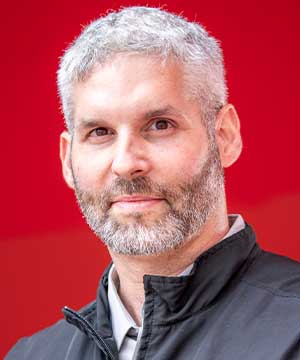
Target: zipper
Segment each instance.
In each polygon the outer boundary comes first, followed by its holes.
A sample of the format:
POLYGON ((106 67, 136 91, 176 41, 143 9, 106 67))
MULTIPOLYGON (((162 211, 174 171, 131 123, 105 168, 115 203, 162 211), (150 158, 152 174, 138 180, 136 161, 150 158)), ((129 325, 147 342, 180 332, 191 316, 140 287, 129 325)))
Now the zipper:
POLYGON ((111 350, 100 335, 99 335, 89 322, 81 315, 73 310, 66 306, 63 309, 63 311, 70 314, 77 319, 84 328, 91 334, 94 341, 97 345, 105 354, 107 356, 112 360, 116 360, 111 350))

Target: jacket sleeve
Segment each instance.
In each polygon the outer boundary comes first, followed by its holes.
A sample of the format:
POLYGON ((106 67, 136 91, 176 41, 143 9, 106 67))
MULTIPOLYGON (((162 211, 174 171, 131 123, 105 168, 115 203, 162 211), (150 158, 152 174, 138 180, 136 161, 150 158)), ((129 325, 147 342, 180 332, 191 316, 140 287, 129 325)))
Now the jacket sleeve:
MULTIPOLYGON (((22 338, 15 344, 3 360, 55 360, 62 359, 66 353, 76 331, 81 333, 78 329, 62 320, 55 324, 38 332, 31 336, 22 338)), ((81 335, 86 338, 85 334, 81 335)))

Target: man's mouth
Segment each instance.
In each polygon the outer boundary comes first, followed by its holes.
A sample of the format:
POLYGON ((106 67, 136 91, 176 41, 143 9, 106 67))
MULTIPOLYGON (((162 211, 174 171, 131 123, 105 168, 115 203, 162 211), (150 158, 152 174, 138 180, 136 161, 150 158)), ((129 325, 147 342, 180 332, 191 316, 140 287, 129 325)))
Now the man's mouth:
POLYGON ((156 196, 141 195, 137 194, 135 195, 124 195, 113 198, 112 202, 111 203, 111 207, 112 207, 127 211, 142 211, 148 209, 161 203, 164 199, 156 196))

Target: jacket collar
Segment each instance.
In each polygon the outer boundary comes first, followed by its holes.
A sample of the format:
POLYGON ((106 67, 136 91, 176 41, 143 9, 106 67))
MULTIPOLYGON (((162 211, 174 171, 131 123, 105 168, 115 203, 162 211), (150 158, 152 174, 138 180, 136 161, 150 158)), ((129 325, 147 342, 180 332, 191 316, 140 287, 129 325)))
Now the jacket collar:
MULTIPOLYGON (((255 241, 255 235, 251 227, 246 224, 245 228, 237 233, 225 239, 201 255, 195 262, 190 275, 179 277, 167 277, 148 275, 144 276, 145 301, 144 310, 144 320, 151 316, 153 323, 161 325, 180 320, 189 316, 196 312, 203 311, 220 299, 225 293, 230 285, 237 281, 260 250, 255 241)), ((97 328, 105 338, 113 338, 111 324, 107 294, 110 265, 106 270, 102 278, 98 292, 97 303, 97 328)))
POLYGON ((256 243, 255 235, 251 227, 247 223, 245 228, 237 233, 225 239, 204 253, 195 261, 194 266, 190 275, 181 277, 167 277, 144 275, 145 300, 144 313, 145 319, 151 314, 153 324, 162 325, 172 322, 179 321, 197 312, 203 311, 222 298, 228 290, 244 273, 251 262, 257 255, 260 250, 256 243))
MULTIPOLYGON (((122 301, 119 296, 117 288, 119 287, 119 280, 118 275, 114 266, 113 265, 110 269, 108 276, 108 299, 111 316, 111 321, 113 333, 115 338, 118 349, 120 349, 125 338, 127 334, 130 329, 135 328, 137 333, 139 331, 139 327, 138 327, 125 307, 122 301)), ((226 234, 220 241, 220 242, 236 233, 245 228, 245 223, 241 215, 229 215, 229 219, 230 229, 226 234)), ((181 273, 176 276, 186 276, 190 274, 192 270, 194 263, 192 263, 181 273)))

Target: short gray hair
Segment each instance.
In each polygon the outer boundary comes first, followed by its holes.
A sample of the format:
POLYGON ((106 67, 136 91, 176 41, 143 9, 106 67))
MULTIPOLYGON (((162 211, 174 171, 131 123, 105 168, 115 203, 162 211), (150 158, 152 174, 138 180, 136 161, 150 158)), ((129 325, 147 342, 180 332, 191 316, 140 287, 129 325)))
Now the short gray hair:
POLYGON ((206 126, 212 117, 227 101, 227 91, 222 51, 217 40, 208 34, 202 25, 188 21, 182 17, 157 8, 141 7, 128 7, 117 12, 113 12, 92 22, 83 31, 66 50, 61 59, 58 74, 58 89, 66 125, 70 132, 73 128, 72 87, 76 82, 84 81, 97 64, 103 64, 116 55, 122 53, 133 53, 158 56, 164 62, 171 57, 183 64, 188 83, 194 97, 200 102, 202 114, 206 120, 206 126))

